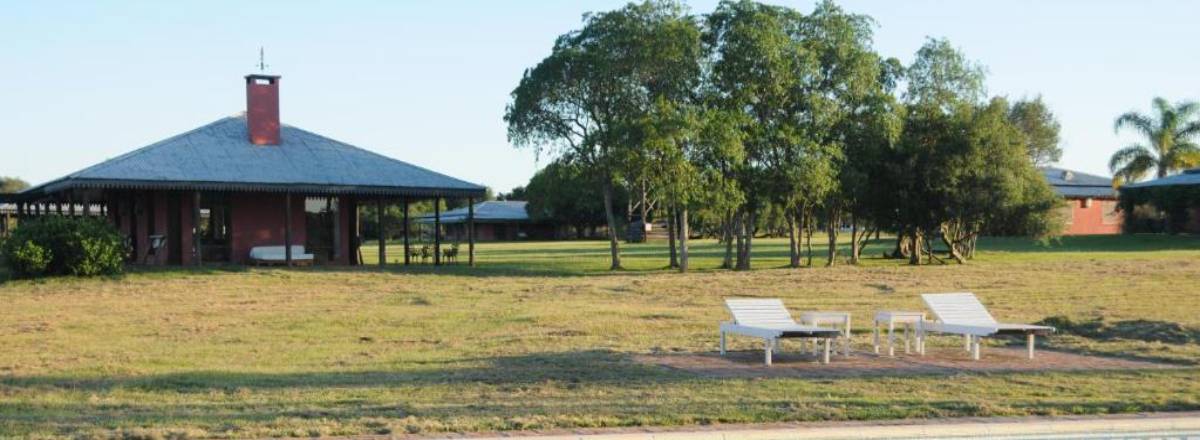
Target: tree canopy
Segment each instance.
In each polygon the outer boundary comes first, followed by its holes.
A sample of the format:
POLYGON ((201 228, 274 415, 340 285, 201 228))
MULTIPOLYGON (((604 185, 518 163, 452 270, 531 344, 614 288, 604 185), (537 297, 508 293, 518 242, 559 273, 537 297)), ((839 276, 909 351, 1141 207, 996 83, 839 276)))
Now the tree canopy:
POLYGON ((28 188, 30 185, 25 181, 16 177, 0 176, 0 193, 16 193, 28 188))
POLYGON ((1109 166, 1118 182, 1133 182, 1141 179, 1153 171, 1159 179, 1173 172, 1200 165, 1200 147, 1195 142, 1200 133, 1200 104, 1191 101, 1172 104, 1162 97, 1155 97, 1152 103, 1154 114, 1148 115, 1134 111, 1122 114, 1114 121, 1114 131, 1131 130, 1144 138, 1144 142, 1134 143, 1119 150, 1111 157, 1109 166))
POLYGON ((986 95, 986 69, 944 39, 928 38, 909 67, 878 53, 873 46, 874 19, 845 11, 830 1, 819 2, 811 13, 749 0, 724 0, 709 14, 692 15, 678 2, 652 0, 585 16, 582 28, 558 37, 550 54, 526 73, 513 93, 505 115, 511 142, 555 158, 526 187, 533 215, 586 226, 602 215, 608 230, 613 269, 620 268, 618 201, 620 191, 640 196, 626 200, 626 220, 647 221, 646 211, 634 217, 633 206, 665 212, 672 258, 671 265, 687 270, 687 241, 693 227, 726 243, 724 267, 750 269, 754 238, 762 233, 782 233, 790 237, 791 266, 801 266, 801 243, 806 247, 812 264, 812 232, 822 227, 829 238, 826 264, 836 263, 838 234, 849 225, 852 245, 848 261, 855 264, 870 233, 889 230, 898 236, 896 253, 915 263, 941 261, 940 252, 961 263, 973 257, 976 236, 986 232, 1050 237, 1061 229, 1053 212, 1060 202, 1035 167, 1058 160, 1058 122, 1040 97, 1013 103, 986 95))

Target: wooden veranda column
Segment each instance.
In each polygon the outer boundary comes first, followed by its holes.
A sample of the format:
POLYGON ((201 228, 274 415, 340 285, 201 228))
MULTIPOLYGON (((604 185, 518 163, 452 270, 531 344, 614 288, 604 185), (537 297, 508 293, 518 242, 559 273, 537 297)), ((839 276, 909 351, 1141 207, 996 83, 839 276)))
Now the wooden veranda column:
POLYGON ((410 247, 410 239, 409 237, 410 233, 409 226, 410 228, 409 209, 409 199, 405 198, 403 201, 403 212, 404 232, 403 241, 404 263, 405 267, 409 265, 411 256, 410 247))
POLYGON ((341 197, 337 198, 337 204, 333 203, 334 197, 330 196, 327 200, 327 212, 332 216, 333 230, 333 245, 334 243, 333 259, 335 264, 339 262, 344 252, 342 248, 345 234, 342 228, 341 214, 343 209, 341 197))
MULTIPOLYGON (((202 250, 202 244, 200 223, 201 219, 201 193, 194 190, 192 204, 192 227, 193 245, 194 265, 201 266, 203 257, 202 250)), ((136 217, 131 217, 131 224, 136 225, 136 217)))
POLYGON ((348 250, 347 261, 352 265, 362 265, 361 250, 360 224, 358 204, 358 199, 352 196, 347 196, 347 223, 346 227, 348 231, 347 243, 348 250))
POLYGON ((285 192, 285 228, 284 232, 285 250, 285 259, 286 265, 290 267, 293 265, 292 244, 292 194, 289 192, 285 192))
MULTIPOLYGON (((133 261, 136 262, 141 261, 138 221, 137 208, 137 200, 136 193, 129 191, 129 219, 130 241, 132 247, 133 261)), ((199 216, 198 212, 198 200, 199 196, 197 192, 196 197, 196 213, 193 221, 194 225, 197 225, 199 216)), ((198 226, 196 226, 195 232, 198 233, 198 226)))
POLYGON ((435 219, 434 242, 434 262, 435 266, 441 265, 441 248, 440 250, 441 239, 440 206, 441 198, 436 196, 434 200, 435 219))
POLYGON ((384 206, 382 200, 380 199, 376 201, 378 240, 378 263, 380 267, 384 267, 386 264, 386 234, 384 220, 384 206))
POLYGON ((474 219, 474 198, 468 198, 468 215, 467 219, 468 237, 468 256, 469 266, 473 267, 475 264, 475 233, 476 235, 474 219))

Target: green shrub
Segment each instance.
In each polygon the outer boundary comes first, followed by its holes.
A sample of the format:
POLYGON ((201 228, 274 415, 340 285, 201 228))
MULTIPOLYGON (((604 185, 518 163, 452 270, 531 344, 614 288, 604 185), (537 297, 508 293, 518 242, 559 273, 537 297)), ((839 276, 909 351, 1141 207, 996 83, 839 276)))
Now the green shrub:
POLYGON ((15 277, 36 277, 44 275, 50 264, 52 257, 51 252, 34 242, 30 241, 20 243, 13 243, 11 252, 5 252, 4 262, 15 277))
POLYGON ((123 238, 115 228, 102 219, 51 216, 22 223, 0 247, 0 256, 13 275, 19 277, 35 277, 47 275, 63 275, 90 276, 119 274, 122 270, 124 257, 127 253, 123 238))

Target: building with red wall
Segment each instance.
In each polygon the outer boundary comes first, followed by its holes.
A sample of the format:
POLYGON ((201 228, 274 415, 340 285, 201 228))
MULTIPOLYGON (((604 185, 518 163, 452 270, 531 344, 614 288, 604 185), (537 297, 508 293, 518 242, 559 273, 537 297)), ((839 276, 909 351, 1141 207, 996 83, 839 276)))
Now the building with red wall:
MULTIPOLYGON (((360 264, 359 205, 407 204, 415 200, 459 198, 471 201, 483 197, 486 188, 281 123, 279 103, 279 75, 246 75, 247 111, 243 114, 224 118, 0 200, 17 205, 19 219, 39 215, 92 215, 106 217, 128 238, 131 263, 189 265, 203 262, 246 263, 254 247, 302 245, 318 264, 360 264)), ((387 261, 384 246, 379 246, 380 261, 387 261)))
POLYGON ((1047 181, 1057 193, 1065 199, 1067 203, 1062 212, 1066 223, 1065 235, 1119 234, 1122 230, 1122 215, 1117 209, 1117 192, 1113 189, 1112 179, 1080 172, 1051 167, 1046 167, 1041 169, 1047 181))

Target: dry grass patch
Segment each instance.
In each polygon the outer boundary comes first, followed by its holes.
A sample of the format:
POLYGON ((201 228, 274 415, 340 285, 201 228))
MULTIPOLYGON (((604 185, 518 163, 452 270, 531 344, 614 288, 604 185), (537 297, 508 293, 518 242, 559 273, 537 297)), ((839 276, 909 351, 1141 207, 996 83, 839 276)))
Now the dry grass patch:
MULTIPOLYGON (((1120 242, 1060 249, 999 242, 977 262, 966 266, 910 267, 875 259, 860 268, 762 269, 750 272, 702 270, 684 276, 659 269, 667 262, 661 245, 633 246, 629 273, 605 273, 603 243, 482 244, 479 268, 346 269, 210 269, 137 272, 117 279, 23 281, 0 283, 0 287, 0 432, 23 436, 114 436, 136 431, 148 436, 233 437, 332 435, 963 416, 1097 413, 1200 408, 1196 369, 1087 372, 962 372, 949 376, 885 376, 830 378, 716 378, 639 362, 636 357, 658 353, 703 353, 717 350, 716 322, 727 318, 721 304, 723 296, 778 296, 795 309, 836 309, 854 312, 860 337, 865 339, 868 316, 877 309, 917 309, 921 291, 974 290, 999 318, 1034 322, 1059 315, 1079 324, 1075 334, 1053 337, 1047 344, 1062 349, 1185 365, 1200 362, 1200 343, 1175 337, 1200 327, 1200 299, 1190 287, 1200 276, 1200 246, 1161 242, 1148 250, 1131 251, 1143 238, 1113 237, 1120 242), (1152 330, 1133 332, 1134 322, 1152 330)), ((763 268, 784 262, 783 242, 762 240, 763 268)), ((719 245, 700 242, 696 268, 718 265, 719 245)), ((758 348, 754 342, 734 340, 734 349, 758 348)))

